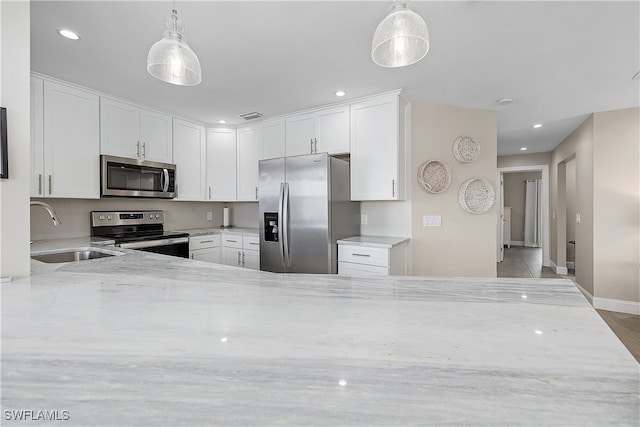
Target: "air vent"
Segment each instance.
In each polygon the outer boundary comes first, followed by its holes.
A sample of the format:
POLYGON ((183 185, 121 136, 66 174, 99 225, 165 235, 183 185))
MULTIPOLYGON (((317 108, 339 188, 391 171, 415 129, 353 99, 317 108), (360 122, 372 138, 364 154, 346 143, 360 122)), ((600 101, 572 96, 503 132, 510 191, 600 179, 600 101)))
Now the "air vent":
POLYGON ((640 71, 639 71, 631 78, 634 79, 640 79, 640 71))
POLYGON ((239 114, 239 118, 240 117, 246 120, 251 120, 259 118, 263 116, 263 114, 258 112, 246 112, 248 113, 239 114))

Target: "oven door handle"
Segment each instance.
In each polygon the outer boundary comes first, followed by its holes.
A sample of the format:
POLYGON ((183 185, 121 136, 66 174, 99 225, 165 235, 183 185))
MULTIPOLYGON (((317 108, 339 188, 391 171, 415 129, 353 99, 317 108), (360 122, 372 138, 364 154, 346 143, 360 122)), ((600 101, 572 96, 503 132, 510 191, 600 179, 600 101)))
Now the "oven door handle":
POLYGON ((184 244, 189 242, 189 237, 181 237, 179 238, 164 239, 156 240, 142 241, 138 242, 122 243, 115 245, 121 248, 130 249, 139 249, 143 248, 165 246, 177 244, 184 244))

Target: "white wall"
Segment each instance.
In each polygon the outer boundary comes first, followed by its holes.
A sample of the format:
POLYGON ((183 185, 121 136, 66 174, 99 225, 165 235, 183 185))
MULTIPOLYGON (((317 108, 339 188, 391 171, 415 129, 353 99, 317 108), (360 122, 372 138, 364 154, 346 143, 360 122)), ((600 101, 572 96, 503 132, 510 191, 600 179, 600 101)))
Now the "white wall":
POLYGON ((30 162, 30 3, 26 1, 0 1, 0 104, 7 108, 8 136, 9 179, 0 181, 0 277, 11 276, 15 277, 28 276, 30 272, 29 245, 29 192, 30 162))

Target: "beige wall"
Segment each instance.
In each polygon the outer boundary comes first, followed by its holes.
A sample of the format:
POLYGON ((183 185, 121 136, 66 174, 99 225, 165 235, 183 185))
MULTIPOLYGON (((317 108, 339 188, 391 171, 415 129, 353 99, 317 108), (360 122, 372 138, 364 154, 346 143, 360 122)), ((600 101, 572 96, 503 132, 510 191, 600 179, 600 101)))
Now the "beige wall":
POLYGON ((576 224, 575 232, 576 248, 575 256, 576 268, 576 282, 593 296, 593 187, 593 145, 594 141, 593 122, 593 116, 591 116, 557 147, 553 151, 551 156, 550 179, 551 240, 550 255, 552 262, 561 267, 566 267, 566 163, 575 158, 576 191, 575 209, 581 216, 581 224, 576 224))
POLYGON ((511 241, 520 242, 524 242, 524 224, 525 202, 525 181, 528 179, 542 179, 542 172, 508 172, 504 174, 504 206, 509 206, 512 208, 511 215, 511 241))
POLYGON ((0 104, 7 108, 8 138, 9 179, 0 181, 0 277, 11 276, 15 277, 28 276, 30 272, 29 247, 29 213, 30 139, 30 4, 26 1, 0 1, 0 104))
POLYGON ((566 163, 566 190, 565 194, 566 202, 566 258, 567 261, 575 262, 575 247, 573 244, 569 244, 570 241, 575 241, 576 219, 577 208, 576 185, 576 162, 574 158, 566 163))
POLYGON ((448 106, 413 103, 412 124, 411 180, 415 180, 419 166, 427 160, 439 160, 451 165, 451 186, 442 194, 428 194, 422 191, 418 185, 412 185, 411 209, 412 231, 411 235, 413 275, 452 276, 496 276, 496 246, 497 208, 496 204, 484 215, 474 215, 463 211, 458 204, 458 188, 463 181, 470 178, 485 178, 497 189, 497 135, 495 111, 471 109, 448 106), (463 164, 456 161, 452 153, 452 146, 456 138, 464 135, 476 137, 481 145, 481 156, 473 163, 463 164), (422 215, 441 215, 442 227, 422 227, 422 215))
POLYGON ((640 108, 635 108, 594 114, 594 151, 593 220, 594 226, 593 239, 594 275, 595 297, 610 299, 640 302, 640 279, 638 273, 638 264, 640 245, 639 193, 638 176, 640 172, 639 154, 640 146, 640 108))
POLYGON ((551 161, 551 152, 541 153, 524 154, 504 156, 499 156, 497 160, 497 168, 511 167, 530 166, 545 165, 549 165, 551 161))
POLYGON ((82 237, 90 235, 90 212, 94 210, 144 210, 159 209, 165 211, 165 222, 164 226, 166 230, 178 230, 196 228, 215 228, 222 225, 223 207, 227 206, 230 210, 230 224, 237 227, 258 228, 258 212, 257 203, 225 203, 203 202, 183 202, 155 199, 106 198, 98 200, 72 199, 32 199, 44 201, 53 207, 63 223, 55 227, 45 209, 35 206, 31 208, 31 240, 38 240, 60 238, 82 237), (207 220, 207 212, 212 212, 212 221, 207 220))

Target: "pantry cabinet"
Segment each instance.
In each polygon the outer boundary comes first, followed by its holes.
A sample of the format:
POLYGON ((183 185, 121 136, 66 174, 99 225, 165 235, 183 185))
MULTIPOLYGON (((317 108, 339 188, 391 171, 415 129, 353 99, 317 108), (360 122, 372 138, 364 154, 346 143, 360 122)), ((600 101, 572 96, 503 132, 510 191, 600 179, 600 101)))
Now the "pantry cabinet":
POLYGON ((31 82, 31 152, 31 197, 77 198, 96 199, 100 197, 99 132, 99 97, 95 94, 55 82, 32 77, 31 82))
POLYGON ((237 201, 258 201, 258 173, 259 165, 258 163, 262 156, 262 128, 258 126, 238 128, 237 145, 237 201))
POLYGON ((148 110, 142 109, 134 105, 102 96, 101 101, 101 153, 116 156, 167 163, 172 163, 172 116, 148 110))
POLYGON ((409 115, 405 113, 408 105, 399 93, 395 93, 368 99, 351 105, 351 199, 359 201, 376 200, 405 200, 405 139, 407 134, 406 129, 410 126, 409 115))
POLYGON ((200 125, 182 120, 177 119, 173 119, 174 149, 173 158, 176 165, 176 184, 177 200, 185 200, 200 201, 205 200, 206 172, 206 135, 205 128, 200 125))
POLYGON ((210 128, 207 130, 206 167, 206 173, 207 189, 206 199, 213 201, 236 201, 237 146, 236 135, 236 130, 228 128, 210 128))
POLYGON ((308 113, 286 117, 286 155, 290 156, 323 152, 331 154, 345 154, 350 152, 350 110, 348 105, 323 109, 308 113))

